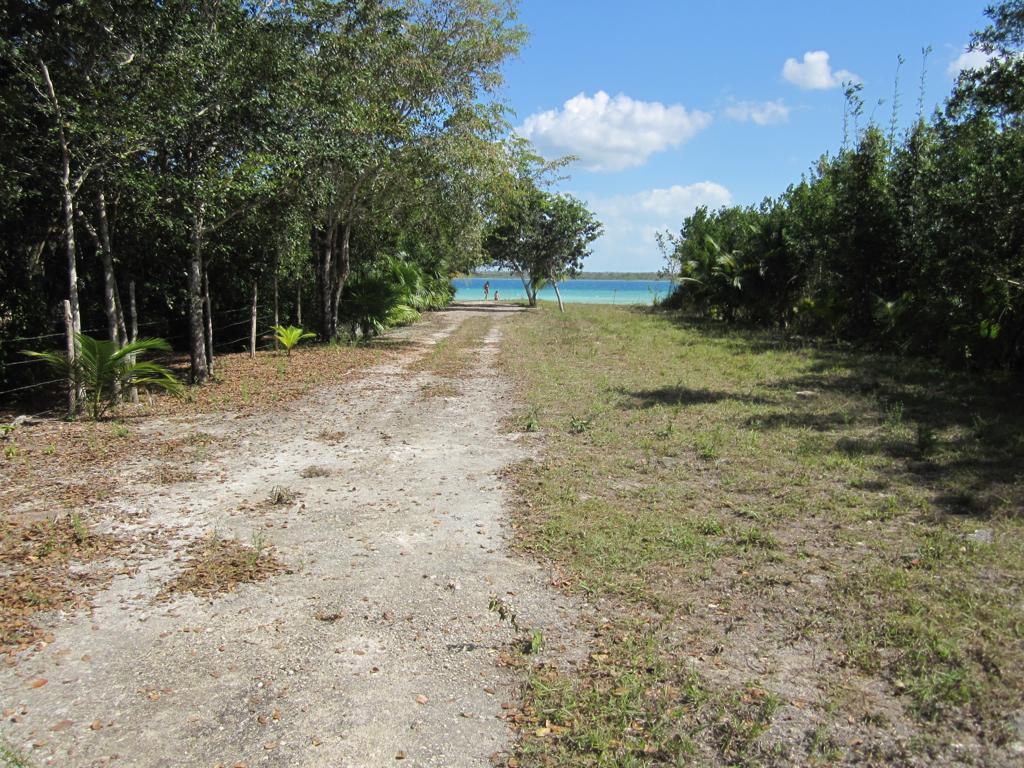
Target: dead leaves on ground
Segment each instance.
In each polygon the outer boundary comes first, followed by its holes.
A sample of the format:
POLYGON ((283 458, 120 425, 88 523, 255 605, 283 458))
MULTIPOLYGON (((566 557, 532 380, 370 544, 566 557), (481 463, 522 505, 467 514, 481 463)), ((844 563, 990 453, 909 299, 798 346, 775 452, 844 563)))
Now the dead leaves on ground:
POLYGON ((175 594, 191 593, 203 597, 213 596, 234 591, 239 584, 258 582, 277 574, 287 572, 286 567, 274 557, 269 547, 244 545, 236 540, 223 538, 215 535, 192 542, 186 550, 183 570, 161 590, 156 599, 166 600, 175 594))
POLYGON ((82 607, 95 592, 126 567, 88 567, 114 559, 123 559, 136 549, 136 542, 110 534, 96 532, 76 514, 55 519, 24 523, 11 520, 0 521, 0 561, 5 572, 0 584, 0 653, 13 655, 48 637, 48 633, 39 625, 37 614, 48 611, 82 607))

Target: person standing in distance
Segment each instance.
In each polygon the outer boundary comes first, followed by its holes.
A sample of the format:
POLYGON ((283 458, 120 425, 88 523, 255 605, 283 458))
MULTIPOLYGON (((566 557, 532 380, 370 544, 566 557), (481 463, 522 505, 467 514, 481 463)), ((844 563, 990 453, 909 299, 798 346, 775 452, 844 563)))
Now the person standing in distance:
POLYGON ((485 301, 488 299, 490 290, 489 281, 485 281, 483 288, 484 293, 485 301))

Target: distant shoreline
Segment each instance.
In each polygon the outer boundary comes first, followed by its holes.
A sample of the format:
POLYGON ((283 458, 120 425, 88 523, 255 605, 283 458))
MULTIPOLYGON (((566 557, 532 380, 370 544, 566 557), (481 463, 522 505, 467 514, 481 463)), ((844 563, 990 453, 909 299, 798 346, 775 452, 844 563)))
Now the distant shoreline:
MULTIPOLYGON (((669 280, 673 278, 663 276, 656 272, 584 272, 571 279, 598 280, 640 280, 653 281, 669 280)), ((481 272, 477 271, 464 275, 463 278, 498 279, 518 278, 518 274, 505 272, 481 272)))

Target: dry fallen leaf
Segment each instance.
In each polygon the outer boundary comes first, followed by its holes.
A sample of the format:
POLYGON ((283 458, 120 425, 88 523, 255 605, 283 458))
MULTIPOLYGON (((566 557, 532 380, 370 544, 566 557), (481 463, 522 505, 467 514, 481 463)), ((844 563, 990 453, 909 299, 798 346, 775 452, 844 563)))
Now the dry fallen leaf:
POLYGON ((429 699, 426 695, 421 694, 416 696, 416 700, 420 705, 428 703, 429 699))
POLYGON ((30 683, 30 687, 34 689, 40 688, 48 683, 48 680, 44 678, 38 678, 30 683))

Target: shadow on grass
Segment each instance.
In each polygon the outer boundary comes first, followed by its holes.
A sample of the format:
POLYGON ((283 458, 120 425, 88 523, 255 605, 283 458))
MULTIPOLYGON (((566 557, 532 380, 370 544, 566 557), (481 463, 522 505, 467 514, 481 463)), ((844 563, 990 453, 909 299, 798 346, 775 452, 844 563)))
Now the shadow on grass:
POLYGON ((885 473, 901 477, 934 492, 933 501, 939 510, 953 514, 987 517, 998 509, 1012 516, 1024 515, 1024 495, 1020 491, 1024 468, 1024 412, 1018 387, 1003 375, 969 374, 944 370, 929 361, 811 349, 812 367, 808 373, 774 384, 780 390, 812 389, 825 398, 834 395, 861 405, 859 425, 873 427, 866 433, 842 435, 847 412, 821 413, 806 412, 796 407, 765 420, 780 425, 802 425, 838 434, 834 450, 850 456, 885 456, 892 460, 885 465, 885 473))
POLYGON ((996 513, 1020 518, 1024 513, 1024 381, 1005 372, 971 373, 949 369, 934 360, 863 351, 847 345, 787 339, 770 332, 732 327, 720 322, 698 320, 663 310, 643 308, 633 311, 658 314, 679 327, 713 340, 738 356, 785 350, 801 356, 805 361, 799 373, 765 384, 769 397, 735 396, 728 393, 672 387, 628 394, 641 406, 712 403, 729 399, 773 405, 767 412, 747 416, 743 426, 765 432, 788 429, 811 430, 833 440, 831 451, 849 457, 882 457, 879 484, 909 482, 927 492, 939 512, 984 517, 996 513))
POLYGON ((776 401, 761 397, 707 389, 695 389, 679 385, 635 391, 620 387, 613 390, 629 399, 629 408, 646 409, 659 406, 677 406, 710 404, 729 400, 752 404, 772 404, 776 401))

